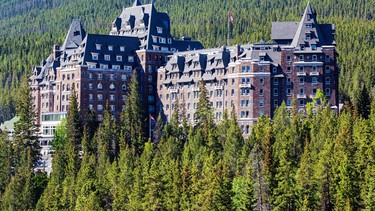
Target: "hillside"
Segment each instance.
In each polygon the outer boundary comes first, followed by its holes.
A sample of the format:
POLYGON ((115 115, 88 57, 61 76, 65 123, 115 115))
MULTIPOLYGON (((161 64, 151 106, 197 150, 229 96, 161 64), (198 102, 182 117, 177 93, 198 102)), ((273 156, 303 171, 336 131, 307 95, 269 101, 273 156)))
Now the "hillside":
MULTIPOLYGON (((0 0, 0 122, 11 117, 13 113, 12 98, 20 77, 30 72, 32 65, 38 64, 48 55, 54 43, 61 43, 64 37, 72 18, 80 18, 89 33, 108 33, 112 21, 121 13, 121 9, 132 4, 132 0, 97 0, 93 1, 83 0, 52 0, 48 1, 44 0, 0 0)), ((298 20, 301 13, 306 5, 307 1, 293 0, 278 1, 274 0, 236 0, 229 3, 225 0, 158 0, 154 2, 158 10, 168 12, 171 18, 172 26, 172 33, 177 37, 190 34, 194 39, 201 40, 206 47, 220 46, 225 43, 227 27, 227 12, 232 11, 235 22, 231 44, 253 42, 270 39, 271 21, 298 20)), ((372 88, 375 84, 374 73, 374 44, 375 25, 372 20, 375 13, 374 0, 364 0, 355 2, 347 0, 312 0, 311 3, 318 14, 319 22, 332 22, 336 24, 336 40, 340 56, 339 61, 341 72, 340 92, 343 100, 350 98, 353 102, 357 101, 359 91, 362 85, 372 88)))

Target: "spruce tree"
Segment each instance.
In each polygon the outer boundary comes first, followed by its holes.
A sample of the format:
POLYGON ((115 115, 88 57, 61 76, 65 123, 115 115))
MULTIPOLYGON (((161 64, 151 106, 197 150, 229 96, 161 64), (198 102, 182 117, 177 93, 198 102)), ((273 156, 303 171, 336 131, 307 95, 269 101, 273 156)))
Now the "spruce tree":
POLYGON ((132 147, 134 155, 139 156, 142 154, 144 144, 146 140, 146 134, 145 136, 146 126, 146 119, 142 101, 142 97, 140 93, 140 89, 138 75, 137 71, 135 70, 132 77, 130 84, 128 97, 125 103, 125 110, 121 116, 122 122, 121 137, 120 148, 123 149, 128 145, 132 147))
POLYGON ((31 157, 30 158, 33 166, 36 164, 40 156, 39 145, 37 141, 37 137, 38 127, 36 124, 37 120, 35 110, 33 109, 32 96, 31 90, 28 83, 27 77, 23 77, 16 100, 16 114, 19 119, 14 126, 14 135, 13 139, 14 145, 14 165, 15 170, 20 165, 20 161, 24 154, 26 154, 30 148, 31 157))
POLYGON ((198 103, 198 107, 196 112, 195 125, 196 128, 202 131, 202 135, 207 138, 208 136, 209 131, 213 126, 214 122, 213 121, 213 117, 212 110, 209 99, 208 98, 208 93, 207 89, 203 80, 200 81, 199 91, 200 91, 198 103))

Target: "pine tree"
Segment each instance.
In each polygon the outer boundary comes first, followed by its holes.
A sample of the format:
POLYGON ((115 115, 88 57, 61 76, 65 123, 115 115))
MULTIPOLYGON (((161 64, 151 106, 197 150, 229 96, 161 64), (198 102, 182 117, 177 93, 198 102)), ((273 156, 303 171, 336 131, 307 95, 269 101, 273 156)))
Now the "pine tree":
POLYGON ((370 93, 368 91, 366 86, 364 85, 363 85, 358 98, 357 102, 356 107, 360 116, 363 118, 368 119, 371 109, 371 101, 372 101, 370 93))
POLYGON ((232 184, 232 190, 233 194, 232 199, 233 209, 236 210, 244 210, 242 211, 249 210, 254 210, 257 201, 255 197, 254 196, 254 190, 255 181, 253 180, 252 173, 252 162, 249 158, 246 164, 245 168, 244 173, 237 176, 233 179, 232 184))
POLYGON ((19 118, 14 127, 14 136, 13 140, 14 144, 14 164, 15 170, 20 165, 20 161, 24 154, 30 149, 32 165, 36 164, 40 156, 39 147, 40 149, 37 139, 38 126, 36 124, 36 114, 33 108, 32 99, 32 94, 26 77, 23 77, 21 85, 17 96, 16 105, 16 114, 19 118))
MULTIPOLYGON (((0 165, 2 169, 2 171, 0 171, 0 200, 6 188, 6 187, 9 183, 12 175, 14 175, 12 164, 13 148, 12 144, 8 139, 7 133, 3 133, 0 129, 0 165)), ((1 205, 1 200, 0 203, 1 205)))
POLYGON ((198 107, 195 116, 196 114, 195 123, 196 123, 195 127, 200 130, 202 131, 203 138, 204 137, 208 137, 209 129, 213 127, 213 117, 210 102, 208 98, 208 93, 207 89, 203 80, 201 80, 199 89, 200 91, 198 103, 198 107))
POLYGON ((142 201, 143 210, 164 210, 166 209, 163 203, 162 199, 163 191, 164 187, 162 181, 162 176, 159 166, 160 168, 161 162, 161 158, 160 151, 158 151, 153 158, 151 164, 148 174, 144 175, 143 179, 144 183, 145 195, 142 201))
POLYGON ((162 119, 161 114, 159 114, 156 120, 156 123, 154 129, 153 138, 153 142, 155 143, 159 143, 161 140, 163 136, 164 124, 164 123, 162 119))
POLYGON ((296 190, 298 191, 299 207, 300 210, 308 211, 309 210, 318 210, 318 195, 317 193, 318 189, 316 181, 314 181, 314 164, 311 157, 310 146, 307 139, 305 146, 304 152, 301 161, 300 166, 297 173, 296 190))
POLYGON ((127 99, 125 103, 126 105, 125 111, 122 114, 122 124, 120 148, 123 149, 128 145, 132 147, 134 155, 139 156, 142 154, 144 144, 146 139, 145 132, 146 131, 145 114, 142 102, 142 98, 140 92, 140 88, 138 80, 138 75, 136 70, 135 70, 132 77, 130 85, 130 92, 127 99))

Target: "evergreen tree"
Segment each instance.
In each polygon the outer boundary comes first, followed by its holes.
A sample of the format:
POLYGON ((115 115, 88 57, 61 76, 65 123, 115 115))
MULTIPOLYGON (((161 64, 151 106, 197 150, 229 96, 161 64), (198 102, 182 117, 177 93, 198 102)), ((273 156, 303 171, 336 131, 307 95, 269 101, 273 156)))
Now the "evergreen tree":
POLYGON ((135 70, 132 77, 129 89, 130 91, 127 99, 125 103, 126 107, 122 115, 122 124, 120 148, 125 149, 127 144, 133 148, 133 154, 139 157, 142 153, 144 144, 146 139, 145 132, 146 125, 145 120, 146 120, 143 106, 140 91, 139 81, 137 71, 135 70))
POLYGON ((202 131, 203 138, 204 137, 208 137, 209 130, 213 127, 213 119, 212 110, 209 99, 208 98, 208 93, 207 89, 203 80, 200 81, 199 91, 200 91, 197 110, 195 114, 196 115, 195 120, 196 124, 195 127, 200 130, 202 131))
POLYGON ((39 146, 36 135, 38 131, 38 127, 36 124, 36 114, 33 108, 32 99, 32 94, 26 77, 23 77, 21 85, 17 96, 16 105, 16 114, 19 118, 14 127, 14 136, 13 140, 14 144, 14 164, 15 170, 20 165, 20 161, 24 154, 26 154, 30 148, 32 166, 33 165, 36 164, 40 156, 39 146))
POLYGON ((241 210, 245 211, 246 210, 254 210, 257 201, 255 197, 254 196, 254 190, 255 180, 253 180, 252 171, 252 162, 250 158, 246 164, 244 173, 237 176, 233 179, 232 184, 232 190, 233 194, 232 199, 233 209, 238 211, 241 210))
POLYGON ((357 102, 356 107, 360 116, 363 118, 368 119, 371 109, 371 103, 372 101, 370 93, 368 91, 366 86, 364 85, 363 85, 359 95, 358 98, 357 102))

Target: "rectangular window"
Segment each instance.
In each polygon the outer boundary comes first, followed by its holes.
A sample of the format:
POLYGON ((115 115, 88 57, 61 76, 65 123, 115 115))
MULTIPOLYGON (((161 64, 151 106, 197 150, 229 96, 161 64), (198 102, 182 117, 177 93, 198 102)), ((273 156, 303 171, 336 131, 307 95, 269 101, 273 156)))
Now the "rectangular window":
POLYGON ((122 61, 122 56, 117 55, 116 57, 116 61, 122 61))
POLYGON ((101 44, 96 44, 96 50, 101 50, 101 44))
POLYGON ((277 73, 277 67, 273 67, 273 73, 277 73))
POLYGON ((113 81, 115 80, 115 75, 114 74, 110 74, 109 77, 110 80, 113 81))
POLYGON ((330 85, 330 77, 326 77, 325 79, 325 83, 326 85, 330 85))
POLYGON ((331 91, 330 88, 326 88, 325 90, 325 94, 326 96, 330 96, 331 95, 331 91))
POLYGON ((273 94, 274 96, 278 96, 278 89, 276 88, 274 89, 273 90, 273 94))
POLYGON ((163 28, 161 27, 157 27, 157 32, 158 34, 162 34, 163 32, 163 28))
POLYGON ((168 38, 168 44, 172 44, 172 39, 170 38, 168 38))
POLYGON ((286 104, 287 106, 291 106, 291 100, 287 100, 286 104))
POLYGON ((305 103, 304 105, 304 100, 299 100, 299 103, 300 107, 304 107, 305 103))
POLYGON ((291 96, 291 89, 289 87, 287 90, 287 96, 291 96))
POLYGON ((113 46, 109 45, 108 48, 109 51, 113 51, 113 46))
POLYGON ((311 47, 312 50, 316 50, 317 48, 316 44, 312 44, 311 47))
POLYGON ((286 84, 289 85, 291 85, 291 78, 287 78, 286 80, 286 84))
POLYGON ((291 56, 287 56, 286 59, 289 63, 291 60, 291 56))
POLYGON ((98 60, 98 54, 92 54, 92 60, 98 60))
POLYGON ((300 85, 304 85, 305 81, 303 77, 300 77, 299 79, 299 83, 300 85))
POLYGON ((128 58, 128 62, 134 62, 134 57, 133 56, 129 56, 128 58))
POLYGON ((330 70, 330 66, 325 66, 325 73, 328 74, 329 74, 331 69, 330 70))
POLYGON ((287 67, 287 68, 286 72, 289 73, 291 73, 291 67, 287 67))
POLYGON ((300 55, 299 58, 300 61, 304 61, 304 55, 300 55))
POLYGON ((115 95, 110 95, 110 101, 115 101, 115 95))
POLYGON ((330 62, 330 56, 329 55, 325 55, 325 62, 330 62))
POLYGON ((317 61, 317 56, 315 55, 312 56, 312 61, 315 62, 317 61))
POLYGON ((97 79, 100 80, 102 80, 103 79, 103 75, 100 73, 97 74, 97 79))
POLYGON ((259 90, 259 95, 262 96, 264 95, 264 90, 262 89, 259 90))
POLYGON ((277 107, 278 105, 278 100, 274 100, 274 107, 277 107))
POLYGON ((262 107, 264 106, 264 100, 262 98, 259 102, 259 106, 262 107))
POLYGON ((312 77, 312 84, 317 84, 318 82, 318 81, 317 77, 312 77))
POLYGON ((125 51, 125 47, 124 46, 120 46, 120 51, 123 51, 121 52, 125 51))
POLYGON ((262 66, 259 67, 259 72, 264 72, 264 67, 262 66))

